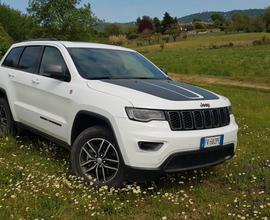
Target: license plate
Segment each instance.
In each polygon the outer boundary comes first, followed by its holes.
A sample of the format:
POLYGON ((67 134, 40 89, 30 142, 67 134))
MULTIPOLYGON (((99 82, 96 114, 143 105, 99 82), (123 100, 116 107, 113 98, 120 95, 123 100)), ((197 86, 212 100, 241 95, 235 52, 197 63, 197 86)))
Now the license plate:
POLYGON ((224 137, 224 135, 218 135, 220 136, 206 137, 202 138, 201 140, 201 144, 200 146, 201 150, 205 149, 206 148, 214 147, 215 146, 219 146, 223 145, 224 137))

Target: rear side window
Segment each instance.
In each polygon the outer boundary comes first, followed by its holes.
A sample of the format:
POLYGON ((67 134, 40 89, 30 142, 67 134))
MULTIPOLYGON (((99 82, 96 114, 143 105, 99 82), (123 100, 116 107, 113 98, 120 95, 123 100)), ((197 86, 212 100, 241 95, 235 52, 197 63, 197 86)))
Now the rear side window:
POLYGON ((30 47, 26 47, 23 53, 19 62, 19 69, 32 73, 36 73, 38 69, 40 57, 42 49, 42 47, 40 46, 28 46, 30 47))
POLYGON ((18 67, 18 63, 21 55, 24 49, 24 47, 15 47, 17 48, 13 48, 9 53, 4 61, 2 65, 5 66, 9 67, 16 68, 18 67))

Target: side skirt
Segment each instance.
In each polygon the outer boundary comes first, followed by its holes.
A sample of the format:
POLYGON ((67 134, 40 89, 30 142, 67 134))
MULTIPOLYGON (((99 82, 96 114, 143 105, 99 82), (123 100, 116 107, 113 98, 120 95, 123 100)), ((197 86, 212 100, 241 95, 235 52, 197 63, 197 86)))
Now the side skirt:
POLYGON ((50 141, 51 141, 60 146, 65 148, 66 149, 70 151, 71 150, 71 146, 67 143, 63 141, 49 135, 36 129, 24 124, 19 122, 15 122, 15 126, 20 129, 29 131, 50 141))

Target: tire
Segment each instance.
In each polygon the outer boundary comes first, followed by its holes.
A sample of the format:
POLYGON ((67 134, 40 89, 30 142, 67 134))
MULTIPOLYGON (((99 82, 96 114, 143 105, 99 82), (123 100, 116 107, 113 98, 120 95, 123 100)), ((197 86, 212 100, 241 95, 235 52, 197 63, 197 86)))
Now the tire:
POLYGON ((100 186, 119 187, 123 184, 124 180, 124 173, 125 167, 122 156, 116 141, 111 131, 104 127, 98 126, 94 126, 83 131, 76 139, 72 147, 71 154, 71 163, 72 169, 76 176, 82 177, 87 181, 93 181, 96 186, 100 186))
POLYGON ((9 105, 6 99, 2 98, 0 98, 0 137, 6 137, 4 136, 14 135, 15 131, 15 126, 12 115, 9 105))

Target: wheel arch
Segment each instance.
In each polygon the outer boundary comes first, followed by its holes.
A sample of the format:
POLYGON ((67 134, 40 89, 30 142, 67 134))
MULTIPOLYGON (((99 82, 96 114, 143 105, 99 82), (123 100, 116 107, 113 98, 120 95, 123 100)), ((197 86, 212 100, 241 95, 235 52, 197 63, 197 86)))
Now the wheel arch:
POLYGON ((112 124, 110 120, 106 117, 100 114, 88 111, 82 110, 77 113, 73 122, 71 133, 70 141, 71 145, 73 144, 75 140, 81 132, 90 127, 97 126, 95 125, 100 125, 105 127, 109 129, 112 133, 117 143, 117 138, 112 124))

